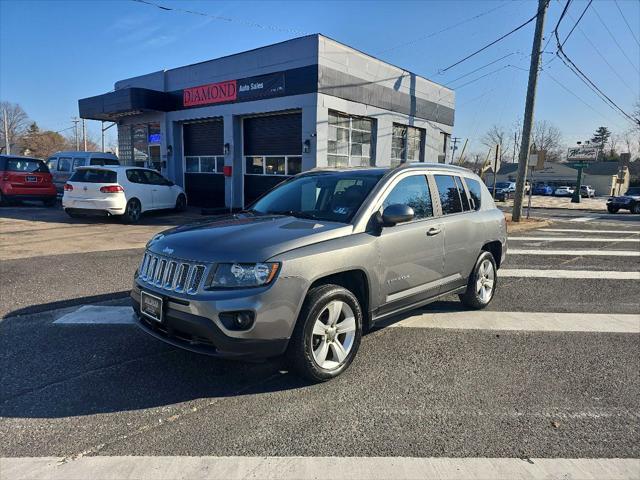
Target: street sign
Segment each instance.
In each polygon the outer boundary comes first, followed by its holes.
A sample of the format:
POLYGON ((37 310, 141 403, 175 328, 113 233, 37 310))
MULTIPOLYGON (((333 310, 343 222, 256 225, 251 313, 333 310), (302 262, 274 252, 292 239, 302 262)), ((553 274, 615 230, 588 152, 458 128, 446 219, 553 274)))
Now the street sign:
POLYGON ((536 153, 530 153, 528 162, 528 166, 537 170, 543 170, 546 157, 546 151, 541 150, 536 153))
POLYGON ((599 147, 591 145, 579 145, 574 147, 570 147, 568 150, 567 159, 569 161, 596 161, 599 151, 599 147))

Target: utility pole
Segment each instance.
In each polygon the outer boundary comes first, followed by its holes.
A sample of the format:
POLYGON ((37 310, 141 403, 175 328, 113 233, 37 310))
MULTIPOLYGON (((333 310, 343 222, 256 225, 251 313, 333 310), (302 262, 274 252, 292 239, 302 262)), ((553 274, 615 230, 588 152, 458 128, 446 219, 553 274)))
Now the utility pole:
POLYGON ((79 120, 77 117, 73 117, 75 118, 72 118, 72 123, 74 123, 74 130, 76 147, 76 151, 79 151, 79 145, 78 126, 79 120))
POLYGON ((3 123, 4 127, 5 143, 5 150, 7 155, 10 155, 10 145, 8 127, 8 117, 6 108, 4 108, 3 111, 3 123))
POLYGON ((495 154, 493 170, 493 181, 492 196, 495 201, 496 185, 498 170, 498 163, 501 153, 501 146, 500 144, 496 144, 495 149, 495 154))
POLYGON ((83 139, 84 149, 85 153, 87 150, 87 144, 86 127, 85 120, 83 117, 82 122, 82 133, 83 139))
POLYGON ((514 131, 514 144, 512 161, 515 163, 516 162, 517 144, 517 131, 514 131))
POLYGON ((519 222, 521 216, 530 146, 531 134, 534 118, 535 100, 536 90, 540 61, 541 47, 547 8, 550 0, 538 0, 538 7, 534 37, 532 49, 527 91, 522 135, 521 144, 519 155, 515 197, 512 215, 512 221, 519 222))
MULTIPOLYGON (((461 140, 461 138, 457 137, 453 137, 452 136, 451 141, 453 144, 451 148, 452 152, 451 157, 451 163, 453 163, 455 155, 455 152, 457 148, 456 146, 459 140, 461 140)), ((446 164, 446 160, 445 158, 445 162, 446 164)))

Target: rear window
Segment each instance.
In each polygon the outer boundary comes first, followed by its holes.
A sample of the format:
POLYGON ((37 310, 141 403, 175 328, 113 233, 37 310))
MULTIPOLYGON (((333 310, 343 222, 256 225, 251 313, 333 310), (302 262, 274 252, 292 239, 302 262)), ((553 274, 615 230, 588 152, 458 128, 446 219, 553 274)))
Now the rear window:
POLYGON ((35 173, 49 173, 49 170, 44 162, 40 160, 32 159, 28 159, 8 158, 6 162, 5 170, 8 171, 18 172, 35 173))
POLYGON ((119 165, 119 164, 118 160, 114 159, 104 158, 94 158, 90 160, 90 165, 93 166, 115 166, 119 165))
POLYGON ((466 183, 468 188, 471 199, 471 208, 475 210, 479 210, 481 206, 481 199, 482 193, 480 182, 476 180, 468 178, 465 178, 466 183))
POLYGON ((117 173, 109 170, 93 169, 79 169, 73 174, 69 180, 70 182, 91 183, 117 183, 117 173))

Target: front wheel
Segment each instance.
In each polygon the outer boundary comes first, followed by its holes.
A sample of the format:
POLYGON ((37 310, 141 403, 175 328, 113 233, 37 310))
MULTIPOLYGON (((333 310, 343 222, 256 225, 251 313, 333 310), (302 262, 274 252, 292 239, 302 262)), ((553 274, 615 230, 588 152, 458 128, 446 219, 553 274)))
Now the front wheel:
POLYGON ((182 212, 186 210, 187 204, 186 198, 184 194, 179 194, 176 200, 175 211, 178 212, 182 212))
POLYGON ((327 381, 339 375, 349 367, 358 350, 362 334, 363 316, 359 301, 352 292, 340 286, 331 284, 317 287, 311 290, 307 296, 289 344, 287 355, 290 366, 303 376, 315 382, 327 381))
POLYGON ((619 207, 607 206, 607 209, 609 213, 614 214, 618 212, 619 211, 619 207))
POLYGON ((489 304, 495 294, 497 283, 497 269, 495 259, 491 253, 484 251, 478 258, 468 281, 467 289, 464 294, 459 295, 461 302, 466 306, 473 309, 483 309, 489 304))
POLYGON ((137 223, 141 216, 141 206, 140 201, 134 198, 129 201, 126 206, 125 212, 123 216, 123 221, 126 223, 137 223))

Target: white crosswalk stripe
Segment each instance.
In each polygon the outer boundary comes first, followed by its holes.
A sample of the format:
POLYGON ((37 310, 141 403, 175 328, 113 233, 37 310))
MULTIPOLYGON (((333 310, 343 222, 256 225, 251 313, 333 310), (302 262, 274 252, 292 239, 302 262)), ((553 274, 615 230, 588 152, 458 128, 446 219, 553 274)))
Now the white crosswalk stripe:
POLYGON ((560 236, 548 237, 529 237, 526 236, 522 237, 509 237, 508 241, 547 241, 551 242, 553 241, 576 242, 617 242, 640 243, 640 238, 612 238, 590 237, 564 237, 560 236))
POLYGON ((574 218, 568 221, 573 222, 586 222, 594 220, 597 217, 577 217, 579 218, 574 218))
POLYGON ((640 257, 640 251, 618 250, 569 249, 509 249, 506 255, 539 255, 562 256, 611 256, 634 257, 640 257))
POLYGON ((540 232, 551 232, 574 233, 604 234, 626 234, 635 235, 640 234, 640 230, 608 230, 584 229, 562 228, 543 228, 535 231, 540 232))
POLYGON ((551 278, 560 279, 601 279, 630 280, 640 280, 640 272, 636 271, 608 271, 586 270, 556 270, 534 269, 508 269, 504 268, 499 270, 499 277, 551 278))
POLYGON ((360 479, 380 480, 385 479, 414 479, 437 478, 442 480, 469 479, 517 480, 521 479, 536 480, 559 478, 573 479, 600 478, 611 480, 637 480, 640 469, 640 460, 621 458, 592 458, 572 459, 550 458, 443 458, 379 457, 263 457, 131 456, 91 456, 65 461, 58 457, 1 458, 4 475, 14 480, 45 478, 52 480, 67 480, 93 478, 104 480, 151 480, 186 479, 231 480, 248 479, 319 480, 340 478, 345 480, 360 479))

